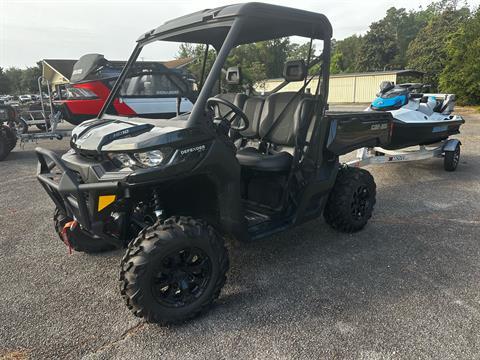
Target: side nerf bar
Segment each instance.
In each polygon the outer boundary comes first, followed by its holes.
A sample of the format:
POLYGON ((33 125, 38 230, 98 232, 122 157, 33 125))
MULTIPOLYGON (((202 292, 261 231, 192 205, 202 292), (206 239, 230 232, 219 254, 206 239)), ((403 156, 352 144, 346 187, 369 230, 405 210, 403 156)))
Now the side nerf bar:
POLYGON ((76 218, 77 221, 86 229, 92 230, 92 220, 90 216, 85 194, 92 191, 117 191, 119 187, 119 182, 105 182, 86 184, 80 184, 76 174, 71 170, 67 168, 59 156, 52 151, 44 148, 37 147, 35 150, 39 161, 37 176, 38 180, 57 207, 64 210, 66 214, 76 218), (52 171, 55 167, 59 169, 61 173, 53 173, 52 171), (59 182, 55 180, 59 178, 59 182))

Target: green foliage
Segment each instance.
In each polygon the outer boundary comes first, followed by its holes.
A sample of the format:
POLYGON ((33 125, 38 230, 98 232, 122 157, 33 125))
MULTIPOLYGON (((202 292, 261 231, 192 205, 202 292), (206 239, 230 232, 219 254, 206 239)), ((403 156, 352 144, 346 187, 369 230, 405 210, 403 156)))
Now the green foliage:
POLYGON ((454 93, 459 97, 460 102, 469 105, 480 105, 480 99, 480 8, 473 15, 461 25, 459 29, 451 38, 447 45, 446 50, 448 57, 446 64, 440 76, 440 88, 443 92, 454 93))
POLYGON ((399 50, 395 35, 389 31, 388 25, 382 21, 372 23, 369 30, 363 39, 362 45, 359 51, 356 67, 358 71, 373 71, 384 70, 387 66, 387 65, 392 63, 394 58, 399 54, 399 50))
MULTIPOLYGON (((225 68, 232 66, 241 66, 244 83, 247 87, 252 87, 254 83, 270 78, 277 78, 282 76, 284 64, 288 59, 308 53, 308 46, 295 44, 292 44, 288 38, 282 38, 273 40, 265 41, 249 44, 241 45, 232 50, 225 64, 225 68)), ((205 45, 201 45, 181 44, 177 56, 178 58, 187 57, 191 57, 195 59, 193 63, 186 68, 198 81, 200 79, 205 48, 205 45)), ((210 49, 209 53, 206 70, 208 72, 215 59, 215 51, 210 49)))
MULTIPOLYGON (((206 48, 204 44, 197 45, 182 43, 179 48, 177 58, 194 58, 193 62, 186 66, 187 69, 197 82, 200 82, 203 66, 203 62, 206 48)), ((205 74, 208 74, 209 69, 213 64, 216 57, 216 53, 213 48, 209 48, 208 52, 206 65, 205 70, 205 74)))
POLYGON ((469 17, 469 8, 462 8, 458 10, 451 8, 446 8, 440 15, 433 17, 430 21, 410 44, 407 52, 408 62, 408 67, 417 70, 425 72, 424 82, 431 84, 434 91, 438 86, 438 79, 439 75, 443 70, 447 62, 447 45, 455 32, 459 29, 460 25, 469 17))
POLYGON ((341 73, 344 65, 343 63, 344 61, 344 56, 342 52, 334 52, 331 58, 330 70, 331 74, 337 74, 341 73))
POLYGON ((24 70, 22 72, 21 78, 21 82, 20 86, 24 92, 33 93, 38 93, 38 79, 42 74, 41 63, 39 62, 36 67, 28 67, 24 70))
POLYGON ((22 75, 23 70, 13 67, 12 67, 5 70, 5 74, 8 79, 10 90, 9 90, 11 94, 19 95, 25 92, 21 85, 22 75))
POLYGON ((9 80, 5 73, 4 74, 3 68, 0 67, 0 94, 8 94, 10 91, 10 85, 9 80))
POLYGON ((332 65, 335 70, 338 70, 338 73, 349 72, 356 72, 357 70, 356 63, 359 56, 360 49, 362 45, 363 39, 361 36, 353 35, 344 39, 333 42, 332 65), (333 65, 335 59, 335 65, 333 65))

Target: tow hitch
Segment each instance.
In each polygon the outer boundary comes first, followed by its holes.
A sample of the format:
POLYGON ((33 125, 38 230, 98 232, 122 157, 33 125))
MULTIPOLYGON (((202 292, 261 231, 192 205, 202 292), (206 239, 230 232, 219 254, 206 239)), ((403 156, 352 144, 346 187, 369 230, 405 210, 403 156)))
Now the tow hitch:
POLYGON ((63 241, 68 248, 68 251, 71 256, 72 253, 72 246, 68 238, 67 230, 73 231, 76 227, 78 224, 79 223, 75 220, 68 222, 64 225, 64 226, 61 232, 61 236, 63 241))

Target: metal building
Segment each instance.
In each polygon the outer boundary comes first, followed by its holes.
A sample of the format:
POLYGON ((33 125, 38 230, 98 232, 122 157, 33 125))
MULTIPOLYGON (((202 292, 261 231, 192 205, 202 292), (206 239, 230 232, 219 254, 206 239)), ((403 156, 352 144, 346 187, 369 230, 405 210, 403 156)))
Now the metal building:
MULTIPOLYGON (((424 74, 414 70, 393 70, 393 71, 341 74, 331 75, 329 85, 329 103, 368 103, 372 101, 379 90, 379 84, 383 81, 391 81, 397 84, 411 81, 412 78, 418 78, 424 74)), ((259 82, 255 88, 260 92, 268 92, 272 90, 281 83, 284 79, 269 79, 263 82, 259 82)), ((287 85, 280 91, 298 91, 302 86, 304 82, 295 82, 287 85)), ((314 93, 318 82, 318 78, 314 78, 307 87, 314 93)))

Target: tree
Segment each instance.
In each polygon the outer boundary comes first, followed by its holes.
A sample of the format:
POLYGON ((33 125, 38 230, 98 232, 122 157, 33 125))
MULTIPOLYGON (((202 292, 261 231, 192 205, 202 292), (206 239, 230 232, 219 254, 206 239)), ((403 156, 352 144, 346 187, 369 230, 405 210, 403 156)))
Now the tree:
POLYGON ((38 86, 38 79, 42 74, 41 63, 39 62, 36 67, 28 67, 22 71, 21 80, 21 87, 23 92, 36 93, 39 91, 38 86))
POLYGON ((384 70, 388 65, 392 64, 392 60, 399 54, 399 48, 395 36, 389 29, 388 24, 382 21, 371 23, 369 30, 363 39, 362 45, 360 48, 356 66, 359 71, 373 71, 384 70))
POLYGON ((458 97, 460 102, 470 105, 480 105, 480 44, 480 9, 477 9, 475 13, 468 19, 450 39, 445 50, 449 57, 440 76, 440 88, 442 92, 455 93, 458 97))
POLYGON ((8 79, 8 81, 10 85, 10 92, 13 94, 18 95, 22 93, 22 87, 21 83, 22 79, 22 70, 14 67, 12 67, 5 70, 5 75, 8 79))
POLYGON ((407 62, 406 57, 407 50, 410 43, 417 35, 420 30, 427 24, 429 17, 429 10, 410 11, 408 12, 403 8, 398 9, 393 7, 389 9, 388 8, 386 16, 381 21, 387 31, 394 36, 398 49, 397 55, 391 60, 390 67, 400 69, 404 68, 407 62))
POLYGON ((415 39, 410 44, 407 51, 408 63, 408 67, 417 70, 425 72, 424 81, 432 85, 434 91, 438 86, 438 77, 446 65, 448 56, 447 49, 447 45, 455 32, 459 29, 460 24, 469 17, 469 8, 462 8, 458 10, 451 8, 447 8, 439 15, 435 17, 420 31, 415 39))
MULTIPOLYGON (((279 77, 282 75, 284 64, 291 54, 293 50, 299 51, 304 49, 301 45, 295 44, 291 44, 289 38, 276 39, 238 46, 231 51, 225 65, 226 67, 233 66, 241 66, 245 85, 252 87, 256 82, 270 78, 279 77)), ((191 57, 195 59, 192 63, 187 66, 187 70, 198 80, 200 79, 205 49, 205 45, 201 45, 181 44, 177 56, 178 58, 187 57, 191 57)), ((214 61, 216 54, 214 49, 209 51, 207 61, 206 72, 207 74, 214 61)))
POLYGON ((10 83, 8 78, 1 67, 0 68, 0 94, 8 94, 10 91, 10 83))
MULTIPOLYGON (((179 47, 177 58, 192 58, 193 62, 187 65, 186 68, 188 71, 194 78, 197 82, 201 81, 202 72, 203 68, 203 62, 205 55, 206 45, 201 44, 197 45, 190 44, 186 43, 182 43, 179 47)), ((216 55, 216 51, 210 47, 208 51, 207 59, 205 69, 205 76, 208 74, 209 70, 213 63, 215 59, 216 55)), ((203 81, 206 79, 204 77, 203 81)))
POLYGON ((331 58, 330 69, 331 74, 338 74, 342 72, 343 72, 344 64, 344 57, 342 52, 337 51, 335 52, 334 52, 331 58))
POLYGON ((357 70, 356 64, 359 57, 360 48, 362 47, 363 38, 362 36, 352 35, 342 40, 336 41, 334 43, 332 55, 332 64, 334 58, 337 57, 337 59, 342 61, 337 63, 338 69, 340 73, 345 72, 356 72, 357 70), (342 55, 336 55, 337 53, 342 55))

